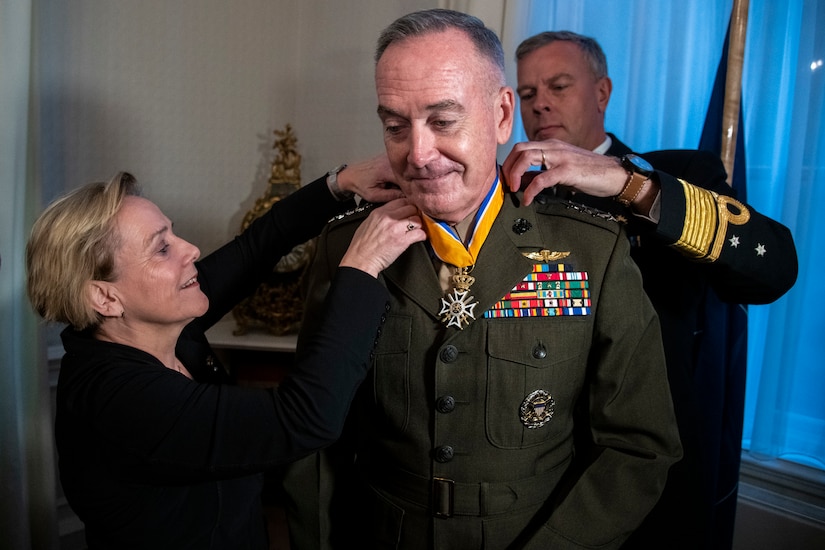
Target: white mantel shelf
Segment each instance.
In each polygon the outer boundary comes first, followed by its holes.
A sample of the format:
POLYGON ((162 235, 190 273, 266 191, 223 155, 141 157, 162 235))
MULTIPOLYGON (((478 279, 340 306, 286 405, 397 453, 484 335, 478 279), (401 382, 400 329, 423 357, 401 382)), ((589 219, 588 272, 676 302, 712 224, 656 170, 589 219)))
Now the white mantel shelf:
POLYGON ((232 334, 237 328, 237 323, 230 313, 206 332, 207 339, 213 348, 220 349, 250 350, 280 352, 294 352, 297 344, 297 334, 280 336, 270 334, 260 329, 250 330, 245 334, 241 335, 232 334))

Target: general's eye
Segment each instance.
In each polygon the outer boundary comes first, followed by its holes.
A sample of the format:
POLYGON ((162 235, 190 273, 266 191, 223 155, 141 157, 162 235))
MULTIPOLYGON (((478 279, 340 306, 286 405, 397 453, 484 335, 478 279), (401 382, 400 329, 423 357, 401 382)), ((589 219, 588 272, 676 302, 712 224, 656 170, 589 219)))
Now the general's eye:
POLYGON ((519 98, 523 101, 526 101, 531 99, 535 96, 535 92, 534 90, 530 90, 528 91, 524 91, 519 94, 519 98))
POLYGON ((434 120, 432 124, 437 128, 440 129, 446 129, 452 126, 455 122, 454 120, 440 119, 436 119, 438 120, 434 120))
POLYGON ((384 120, 384 131, 385 135, 395 138, 402 136, 409 126, 409 124, 404 121, 388 120, 384 120))

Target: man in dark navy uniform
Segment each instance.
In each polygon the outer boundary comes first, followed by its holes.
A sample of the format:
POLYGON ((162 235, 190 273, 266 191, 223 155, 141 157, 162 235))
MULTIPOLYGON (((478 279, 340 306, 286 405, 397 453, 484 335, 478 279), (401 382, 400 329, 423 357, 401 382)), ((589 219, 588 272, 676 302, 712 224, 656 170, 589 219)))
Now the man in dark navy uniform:
POLYGON ((541 33, 525 40, 516 51, 521 116, 529 142, 517 144, 502 166, 508 181, 517 182, 528 167, 542 165, 547 170, 535 177, 525 193, 526 203, 543 188, 611 213, 626 223, 633 247, 630 253, 642 272, 644 287, 660 317, 670 385, 685 455, 671 470, 662 499, 623 548, 680 549, 731 548, 741 446, 744 382, 743 361, 730 360, 733 353, 745 353, 744 344, 737 350, 725 345, 730 328, 721 312, 727 304, 764 304, 776 300, 791 288, 797 278, 797 257, 790 230, 736 199, 718 155, 696 150, 662 151, 633 155, 631 149, 604 129, 604 116, 612 89, 604 53, 596 40, 566 31, 541 33), (619 165, 627 169, 626 179, 590 177, 619 165))

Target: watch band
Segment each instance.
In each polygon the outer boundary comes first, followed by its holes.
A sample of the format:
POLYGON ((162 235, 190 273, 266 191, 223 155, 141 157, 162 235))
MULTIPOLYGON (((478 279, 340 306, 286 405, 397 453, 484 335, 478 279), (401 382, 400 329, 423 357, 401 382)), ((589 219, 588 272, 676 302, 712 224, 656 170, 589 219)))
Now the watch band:
POLYGON ((649 176, 632 171, 628 173, 628 178, 624 187, 620 194, 615 196, 614 199, 625 207, 629 207, 641 191, 645 183, 649 178, 649 176))
POLYGON ((341 164, 327 173, 327 177, 326 179, 328 187, 332 195, 339 201, 344 201, 352 198, 355 194, 341 190, 338 184, 337 177, 339 172, 346 168, 348 164, 341 164))

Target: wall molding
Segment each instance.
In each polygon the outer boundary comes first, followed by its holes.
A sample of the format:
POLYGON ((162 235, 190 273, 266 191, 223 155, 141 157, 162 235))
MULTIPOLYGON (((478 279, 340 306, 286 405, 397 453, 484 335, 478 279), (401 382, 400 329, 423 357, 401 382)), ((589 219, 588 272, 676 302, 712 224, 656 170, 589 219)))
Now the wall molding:
POLYGON ((825 530, 825 471, 780 459, 766 459, 756 458, 747 451, 742 451, 738 497, 742 501, 753 503, 778 512, 801 518, 819 525, 825 530))

